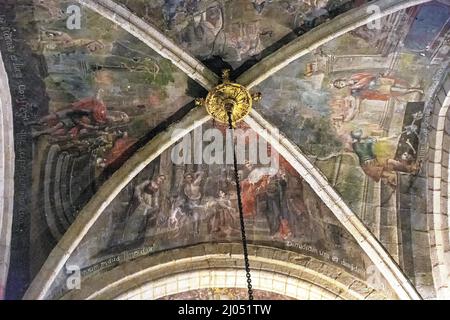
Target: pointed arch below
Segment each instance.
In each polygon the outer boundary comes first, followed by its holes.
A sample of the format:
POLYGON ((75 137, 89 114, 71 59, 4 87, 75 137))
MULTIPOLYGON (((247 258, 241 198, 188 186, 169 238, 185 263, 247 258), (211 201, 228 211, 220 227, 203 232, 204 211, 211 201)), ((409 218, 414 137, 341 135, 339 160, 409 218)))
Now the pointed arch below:
MULTIPOLYGON (((247 285, 243 265, 242 245, 238 243, 225 243, 211 244, 207 243, 178 249, 170 250, 143 257, 120 265, 108 272, 92 276, 81 283, 81 289, 69 292, 61 299, 96 299, 100 300, 113 299, 157 299, 173 294, 206 288, 241 288, 245 289, 247 285)), ((358 300, 387 299, 391 297, 371 287, 366 283, 333 265, 299 253, 255 244, 250 244, 249 249, 250 261, 252 268, 252 282, 254 289, 267 291, 287 296, 296 299, 310 299, 314 300, 329 299, 358 300)))
POLYGON ((278 151, 280 155, 286 159, 297 171, 316 193, 319 197, 327 206, 346 230, 352 235, 361 247, 385 278, 400 299, 415 300, 421 298, 417 291, 399 267, 375 237, 348 206, 329 183, 323 175, 306 157, 297 146, 296 146, 285 137, 274 127, 253 109, 250 116, 245 119, 246 123, 278 151))

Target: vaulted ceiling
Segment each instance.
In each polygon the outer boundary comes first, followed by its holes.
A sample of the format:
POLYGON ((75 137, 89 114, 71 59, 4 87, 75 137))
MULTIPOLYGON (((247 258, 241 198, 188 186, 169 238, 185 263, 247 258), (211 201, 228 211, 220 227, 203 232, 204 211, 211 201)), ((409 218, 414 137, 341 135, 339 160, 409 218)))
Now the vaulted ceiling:
POLYGON ((210 160, 218 154, 207 151, 213 135, 226 150, 226 128, 193 102, 220 83, 223 69, 230 69, 232 80, 263 96, 235 132, 237 140, 256 136, 261 151, 278 156, 278 163, 239 164, 250 260, 257 297, 283 299, 418 299, 449 298, 448 163, 448 132, 450 24, 450 2, 421 0, 218 0, 132 0, 45 0, 23 0, 0 5, 0 50, 5 68, 0 68, 2 114, 3 182, 3 213, 0 226, 0 293, 9 299, 220 298, 243 295, 245 286, 236 190, 231 163, 210 160))

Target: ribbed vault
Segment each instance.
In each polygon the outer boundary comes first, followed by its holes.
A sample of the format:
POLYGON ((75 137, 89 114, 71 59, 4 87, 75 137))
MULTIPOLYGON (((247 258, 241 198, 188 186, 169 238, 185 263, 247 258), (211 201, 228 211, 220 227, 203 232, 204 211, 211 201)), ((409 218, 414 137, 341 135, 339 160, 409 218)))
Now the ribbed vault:
MULTIPOLYGON (((294 166, 299 166, 297 170, 306 181, 315 189, 317 193, 350 233, 354 236, 397 293, 402 298, 419 298, 417 293, 403 274, 369 231, 360 222, 354 213, 348 208, 320 174, 312 166, 305 158, 303 164, 298 160, 288 160, 294 166), (319 182, 319 189, 311 179, 319 182)), ((112 198, 129 181, 134 177, 133 172, 137 172, 163 150, 157 150, 142 161, 137 165, 125 165, 113 176, 111 184, 116 186, 114 192, 103 187, 82 212, 49 257, 46 264, 38 275, 27 294, 26 298, 42 298, 67 259, 95 221, 112 198), (108 195, 106 200, 102 195, 108 195)), ((336 29, 331 22, 299 38, 320 39, 317 44, 313 42, 308 50, 318 46, 342 34, 383 16, 427 1, 406 1, 399 4, 397 1, 380 1, 381 13, 376 15, 367 15, 367 7, 362 7, 349 14, 344 20, 349 19, 348 27, 336 33, 336 29)), ((144 24, 136 16, 110 1, 91 2, 87 1, 80 1, 106 17, 116 19, 113 21, 130 31, 143 30, 144 24)), ((281 57, 282 62, 274 62, 272 68, 267 65, 269 58, 261 63, 259 67, 270 71, 264 76, 266 77, 306 53, 303 43, 299 40, 275 53, 270 57, 281 57)), ((166 39, 167 46, 158 45, 157 41, 164 43, 160 33, 144 41, 177 65, 182 61, 188 66, 187 53, 174 57, 172 53, 177 50, 174 44, 166 39), (172 55, 163 52, 168 52, 167 45, 171 48, 172 55)), ((203 73, 206 69, 202 67, 196 62, 190 71, 184 68, 193 79, 198 81, 207 88, 212 87, 215 83, 206 83, 204 79, 211 79, 210 73, 203 73), (204 74, 203 80, 199 80, 197 74, 204 74)), ((247 122, 258 132, 268 127, 263 125, 256 126, 251 118, 247 122)), ((156 144, 162 149, 167 148, 168 144, 160 144, 156 138, 150 144, 148 149, 153 150, 152 144, 156 144)), ((260 72, 256 71, 258 79, 243 82, 251 87, 260 80, 260 72)), ((282 155, 292 151, 279 147, 282 155)), ((252 78, 251 74, 243 76, 239 79, 252 78)), ((136 154, 130 161, 138 163, 136 154)), ((188 124, 181 127, 193 128, 192 124, 188 124)), ((250 72, 258 69, 257 64, 250 72)), ((189 61, 196 61, 193 57, 189 61)))
MULTIPOLYGON (((348 201, 341 196, 336 187, 318 166, 313 155, 305 153, 290 136, 280 132, 263 110, 255 109, 245 120, 245 127, 267 141, 272 149, 277 152, 314 193, 326 210, 332 212, 332 221, 347 233, 360 250, 366 267, 380 275, 376 280, 389 288, 384 291, 374 287, 369 273, 359 278, 332 264, 289 250, 267 246, 255 240, 251 248, 250 260, 255 276, 255 288, 294 298, 379 299, 422 299, 411 281, 411 274, 405 275, 404 259, 396 249, 402 243, 380 242, 380 235, 366 225, 360 214, 351 209, 348 201), (267 277, 272 277, 273 289, 266 284, 267 277)), ((58 241, 26 292, 24 299, 42 299, 54 297, 63 281, 65 267, 84 250, 85 243, 99 224, 107 219, 110 208, 139 179, 148 172, 148 168, 164 158, 180 140, 212 119, 203 108, 192 108, 189 103, 148 135, 144 136, 112 175, 106 177, 85 204, 73 217, 73 223, 64 217, 58 217, 64 224, 62 228, 55 221, 52 230, 68 229, 65 233, 59 231, 52 234, 58 241)), ((232 243, 205 244, 179 249, 172 249, 124 262, 105 272, 84 277, 81 291, 64 292, 64 299, 157 298, 203 288, 245 288, 238 274, 242 267, 242 253, 239 245, 232 243), (206 276, 210 282, 202 282, 206 276)), ((297 37, 274 52, 263 56, 251 63, 252 67, 237 76, 236 82, 251 88, 264 85, 264 81, 276 75, 304 57, 317 54, 321 47, 345 35, 356 32, 367 24, 382 19, 388 20, 397 14, 413 11, 417 6, 433 1, 427 0, 376 0, 345 12, 297 37)), ((431 134, 428 173, 429 188, 428 223, 434 284, 438 297, 448 298, 448 195, 448 79, 442 83, 431 119, 433 130, 431 134)), ((76 0, 81 4, 141 41, 156 54, 171 62, 176 69, 209 91, 218 83, 219 77, 196 57, 138 14, 111 0, 76 0)), ((5 245, 5 257, 0 257, 0 280, 5 280, 4 274, 8 269, 10 217, 12 193, 5 188, 5 208, 0 225, 0 248, 5 245)), ((11 149, 5 153, 4 182, 11 181, 12 169, 8 162, 13 154, 11 149)), ((13 145, 11 119, 3 114, 6 131, 10 136, 2 136, 7 143, 1 145, 13 145)), ((51 147, 49 153, 60 154, 67 158, 66 150, 51 147)), ((180 96, 176 101, 180 106, 192 99, 180 96)), ((387 189, 383 181, 378 187, 382 198, 387 189)), ((56 168, 56 173, 65 169, 63 164, 56 168)), ((378 58, 381 62, 390 53, 378 58)), ((399 191, 396 202, 403 195, 399 191)), ((139 69, 132 66, 130 73, 139 69)), ((152 57, 147 61, 158 61, 152 57)), ((0 92, 2 104, 4 94, 0 92)), ((154 72, 155 80, 159 70, 154 72)), ((111 80, 105 76, 105 83, 111 80)), ((45 145, 47 141, 39 140, 45 145)))

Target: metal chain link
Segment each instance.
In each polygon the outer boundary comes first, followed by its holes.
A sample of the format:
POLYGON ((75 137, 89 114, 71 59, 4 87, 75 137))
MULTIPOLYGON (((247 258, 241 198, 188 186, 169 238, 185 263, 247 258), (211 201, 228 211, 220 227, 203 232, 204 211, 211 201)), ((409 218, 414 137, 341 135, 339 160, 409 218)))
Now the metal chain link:
POLYGON ((229 128, 231 131, 231 135, 233 146, 234 171, 237 192, 237 196, 239 213, 241 230, 242 244, 243 246, 244 260, 247 282, 249 301, 254 300, 253 293, 250 267, 248 255, 247 240, 245 226, 245 222, 243 212, 243 208, 241 194, 240 180, 238 170, 236 151, 234 143, 234 130, 232 122, 232 114, 229 110, 228 115, 229 128))

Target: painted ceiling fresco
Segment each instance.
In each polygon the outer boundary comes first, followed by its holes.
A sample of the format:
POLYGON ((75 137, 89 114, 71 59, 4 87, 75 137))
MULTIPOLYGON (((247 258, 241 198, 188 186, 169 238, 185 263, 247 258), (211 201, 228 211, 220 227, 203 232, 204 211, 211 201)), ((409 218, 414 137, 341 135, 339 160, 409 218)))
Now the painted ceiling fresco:
POLYGON ((358 214, 394 257, 407 269, 413 258, 412 248, 407 254, 399 248, 399 243, 411 241, 410 229, 422 228, 424 222, 415 217, 402 215, 403 210, 413 207, 423 210, 426 188, 420 172, 427 148, 419 132, 429 111, 425 110, 425 103, 434 84, 434 76, 450 58, 448 38, 450 6, 435 1, 394 14, 380 20, 380 30, 369 26, 363 26, 324 45, 312 53, 299 59, 264 82, 258 88, 265 98, 257 109, 289 138, 299 146, 320 169, 354 212, 358 214), (395 235, 390 231, 397 223, 406 224, 405 234, 395 235))
MULTIPOLYGON (((73 220, 78 208, 82 207, 103 180, 116 166, 132 146, 154 128, 192 100, 186 93, 188 85, 187 77, 169 62, 161 58, 149 48, 110 22, 87 10, 85 18, 88 26, 69 36, 58 21, 38 25, 39 38, 29 41, 31 47, 41 52, 46 73, 44 79, 48 101, 48 112, 33 121, 25 122, 30 126, 32 136, 42 153, 36 155, 35 166, 45 168, 40 180, 40 186, 44 186, 38 206, 44 209, 50 231, 58 240, 73 220)), ((44 20, 49 12, 37 10, 34 15, 36 23, 44 20)))
MULTIPOLYGON (((15 110, 15 127, 18 133, 16 153, 23 166, 17 170, 24 176, 16 186, 16 194, 24 195, 21 201, 16 201, 15 210, 24 214, 23 222, 16 226, 17 234, 24 234, 16 245, 17 272, 27 279, 28 266, 33 274, 38 271, 49 252, 75 219, 78 212, 101 185, 142 142, 148 140, 161 123, 176 116, 193 99, 188 95, 195 87, 187 76, 144 44, 110 21, 86 9, 82 11, 82 27, 78 30, 67 30, 65 9, 72 1, 50 1, 19 1, 16 5, 16 15, 6 16, 5 21, 12 28, 8 27, 17 46, 14 57, 19 57, 12 70, 16 74, 10 83, 19 106, 15 110)), ((16 279, 18 285, 22 280, 16 279)))
POLYGON ((295 38, 337 15, 366 2, 349 0, 299 0, 293 1, 277 0, 168 0, 150 1, 120 0, 120 2, 140 17, 156 26, 180 45, 202 60, 207 60, 217 56, 229 63, 235 68, 254 59, 258 60, 295 38))
MULTIPOLYGON (((197 85, 168 61, 110 21, 86 9, 82 9, 82 29, 67 30, 65 9, 74 1, 56 0, 19 0, 14 5, 14 9, 0 14, 1 41, 6 33, 15 42, 0 41, 1 52, 13 52, 19 61, 5 63, 15 101, 14 122, 16 149, 16 178, 11 265, 7 293, 9 298, 20 298, 54 246, 98 189, 133 153, 167 125, 181 118, 190 108, 190 104, 200 91, 197 85)), ((255 108, 302 150, 383 245, 425 297, 433 285, 427 262, 416 264, 423 256, 414 249, 411 230, 421 229, 425 223, 416 212, 425 212, 426 182, 421 170, 425 155, 422 130, 427 124, 426 104, 435 81, 434 76, 449 59, 450 6, 434 0, 427 4, 400 11, 381 20, 380 29, 363 26, 330 42, 278 72, 254 89, 262 92, 263 100, 255 108)), ((171 147, 143 170, 111 203, 67 262, 80 266, 83 279, 107 271, 119 264, 144 255, 206 242, 240 242, 236 189, 230 164, 175 164, 172 158, 175 147, 171 147)), ((121 4, 157 27, 186 50, 202 60, 219 58, 241 72, 282 45, 329 19, 367 1, 328 0, 204 0, 119 0, 121 4)), ((361 248, 309 186, 285 159, 279 157, 279 167, 243 162, 239 167, 249 242, 298 252, 338 266, 359 279, 367 280, 374 266, 361 248)), ((243 291, 217 288, 184 293, 167 299, 241 297, 243 291)), ((48 297, 57 298, 66 293, 66 274, 61 272, 48 297)), ((226 129, 210 121, 203 129, 215 128, 224 134, 226 129)), ((264 292, 256 292, 262 298, 281 298, 264 292)))
MULTIPOLYGON (((209 242, 239 242, 241 238, 233 166, 215 163, 208 165, 205 151, 202 163, 194 164, 194 150, 180 163, 176 159, 181 143, 164 152, 125 187, 89 232, 66 264, 80 266, 83 279, 107 271, 112 267, 138 257, 174 248, 209 242)), ((247 157, 239 167, 248 242, 257 244, 273 246, 312 256, 325 262, 339 266, 356 277, 364 280, 371 275, 372 263, 353 238, 341 225, 331 212, 287 161, 279 157, 279 164, 254 164, 247 157)), ((225 150, 225 128, 210 122, 199 129, 201 134, 212 129, 223 135, 223 141, 225 150)), ((52 294, 56 297, 65 294, 66 285, 55 285, 52 294)), ((243 137, 252 135, 257 136, 251 129, 244 127, 239 134, 243 137)), ((184 137, 180 143, 192 140, 194 146, 195 133, 184 137)), ((61 273, 60 283, 65 284, 67 274, 61 273)), ((271 154, 271 147, 265 143, 267 154, 271 154)), ((210 145, 205 139, 204 146, 210 145)))

